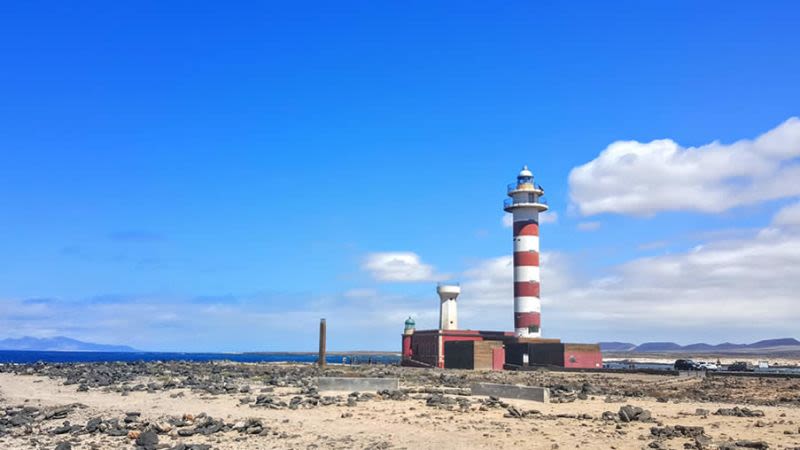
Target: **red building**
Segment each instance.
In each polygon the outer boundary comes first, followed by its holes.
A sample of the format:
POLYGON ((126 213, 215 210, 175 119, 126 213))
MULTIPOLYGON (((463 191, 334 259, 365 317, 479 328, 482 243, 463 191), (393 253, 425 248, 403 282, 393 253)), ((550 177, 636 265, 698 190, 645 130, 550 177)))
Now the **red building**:
MULTIPOLYGON (((403 344, 402 361, 403 365, 445 368, 466 368, 461 366, 448 366, 447 362, 457 358, 452 355, 448 355, 447 351, 465 351, 464 346, 448 346, 448 342, 471 342, 494 341, 499 344, 491 349, 490 363, 467 368, 502 370, 505 364, 522 367, 529 366, 547 366, 573 368, 602 368, 602 355, 598 344, 583 344, 561 343, 559 339, 529 338, 519 338, 512 332, 469 330, 413 330, 413 320, 409 330, 408 319, 406 331, 403 335, 403 344)), ((477 361, 477 351, 470 348, 471 354, 477 361)))
POLYGON ((445 368, 445 348, 447 342, 470 341, 497 341, 504 342, 515 337, 513 332, 478 331, 474 330, 422 330, 414 331, 410 334, 404 334, 403 360, 409 363, 420 363, 427 366, 445 368))

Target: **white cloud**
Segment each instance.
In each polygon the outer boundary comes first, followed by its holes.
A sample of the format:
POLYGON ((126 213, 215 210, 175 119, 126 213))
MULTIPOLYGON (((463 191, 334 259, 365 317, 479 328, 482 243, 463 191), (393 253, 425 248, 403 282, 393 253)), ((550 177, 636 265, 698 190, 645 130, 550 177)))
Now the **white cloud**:
POLYGON ((362 266, 363 269, 370 273, 373 278, 379 281, 402 282, 439 281, 448 278, 448 275, 436 273, 434 267, 428 264, 423 263, 418 254, 411 252, 381 252, 368 254, 362 266))
POLYGON ((366 299, 375 298, 378 296, 378 292, 374 289, 368 288, 354 288, 346 291, 342 294, 345 298, 354 299, 366 299))
MULTIPOLYGON (((586 277, 581 271, 580 258, 561 253, 543 253, 541 262, 543 329, 546 336, 560 337, 569 336, 592 340, 625 338, 644 340, 665 339, 680 341, 744 341, 751 339, 796 335, 800 313, 798 293, 800 289, 800 229, 773 225, 748 236, 713 240, 683 252, 637 259, 611 268, 607 273, 586 277)), ((513 299, 511 256, 505 256, 479 262, 464 274, 460 314, 469 326, 510 329, 513 299)), ((798 207, 794 204, 776 215, 776 219, 786 217, 798 207)))
POLYGON ((461 303, 469 303, 469 308, 507 303, 509 298, 513 297, 512 275, 513 271, 511 256, 503 256, 481 261, 463 273, 461 303))
POLYGON ((768 233, 761 233, 748 239, 712 242, 683 253, 634 260, 618 267, 613 271, 614 277, 603 283, 587 280, 559 293, 558 304, 575 312, 575 316, 588 320, 603 320, 607 325, 624 327, 626 323, 646 324, 653 327, 683 329, 696 326, 701 333, 726 330, 731 339, 739 337, 735 330, 751 330, 760 326, 790 331, 790 324, 800 319, 800 308, 796 307, 796 293, 800 286, 800 236, 777 231, 768 233))
POLYGON ((595 221, 589 221, 585 222, 580 223, 576 226, 577 230, 586 232, 598 230, 601 226, 601 222, 595 221))
POLYGON ((699 147, 683 147, 669 139, 654 140, 648 143, 633 141, 618 141, 611 144, 595 159, 572 170, 569 176, 570 194, 573 203, 583 215, 592 215, 606 212, 635 215, 649 215, 662 211, 681 211, 720 212, 737 206, 753 204, 763 201, 800 195, 800 165, 797 160, 800 155, 800 119, 793 117, 754 140, 742 140, 726 145, 716 141, 699 147))
MULTIPOLYGON (((778 212, 773 219, 773 224, 781 226, 800 226, 800 202, 790 205, 785 207, 778 212)), ((797 182, 800 183, 800 180, 797 182)))
MULTIPOLYGON (((542 224, 552 223, 553 224, 558 223, 558 213, 554 211, 548 211, 539 214, 539 223, 542 224)), ((513 214, 505 213, 502 218, 502 223, 505 228, 511 228, 513 225, 513 214)))

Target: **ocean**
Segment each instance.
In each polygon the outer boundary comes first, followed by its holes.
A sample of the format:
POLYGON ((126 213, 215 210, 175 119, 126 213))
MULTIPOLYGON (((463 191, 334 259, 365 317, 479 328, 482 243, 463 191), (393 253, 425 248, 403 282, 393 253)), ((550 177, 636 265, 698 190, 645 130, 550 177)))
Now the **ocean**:
MULTIPOLYGON (((39 362, 56 363, 105 362, 173 361, 193 361, 197 362, 218 361, 253 362, 289 362, 312 363, 317 361, 317 355, 308 353, 192 353, 170 352, 92 352, 48 351, 22 351, 0 350, 0 363, 35 363, 39 362)), ((400 355, 359 353, 350 355, 346 354, 327 355, 326 360, 329 364, 353 363, 358 364, 376 363, 381 364, 392 364, 399 363, 400 355)))

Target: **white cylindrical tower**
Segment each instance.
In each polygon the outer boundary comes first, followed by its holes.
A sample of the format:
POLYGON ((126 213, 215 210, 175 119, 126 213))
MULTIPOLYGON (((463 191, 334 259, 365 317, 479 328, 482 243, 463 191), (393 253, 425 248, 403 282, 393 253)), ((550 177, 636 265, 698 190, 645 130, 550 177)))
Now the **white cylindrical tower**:
POLYGON ((455 284, 439 284, 437 287, 437 292, 440 298, 440 330, 454 330, 458 329, 457 318, 457 309, 456 300, 461 291, 459 285, 455 284))
POLYGON ((504 210, 513 214, 513 229, 514 251, 513 255, 514 277, 514 322, 515 334, 520 337, 541 337, 541 311, 539 261, 539 213, 548 210, 547 202, 541 197, 545 194, 542 188, 534 184, 533 175, 526 165, 520 172, 515 183, 508 185, 507 193, 510 198, 504 201, 504 210))

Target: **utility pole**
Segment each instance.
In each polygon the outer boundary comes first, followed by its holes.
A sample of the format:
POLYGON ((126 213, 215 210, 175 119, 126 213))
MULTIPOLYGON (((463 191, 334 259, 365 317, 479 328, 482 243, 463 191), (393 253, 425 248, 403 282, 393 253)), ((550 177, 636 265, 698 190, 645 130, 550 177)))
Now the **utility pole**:
POLYGON ((325 367, 326 363, 326 319, 322 318, 320 321, 319 342, 319 358, 318 363, 320 367, 325 367))

